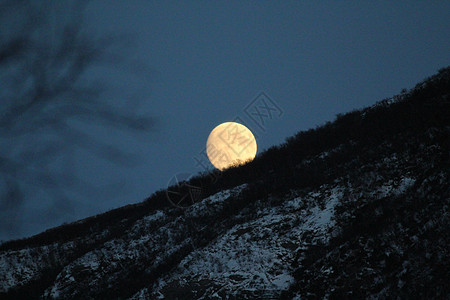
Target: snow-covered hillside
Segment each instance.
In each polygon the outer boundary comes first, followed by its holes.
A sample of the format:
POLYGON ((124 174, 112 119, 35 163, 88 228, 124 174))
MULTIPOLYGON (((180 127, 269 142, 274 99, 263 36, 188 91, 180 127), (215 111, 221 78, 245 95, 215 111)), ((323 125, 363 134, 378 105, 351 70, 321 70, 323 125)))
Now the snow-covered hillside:
POLYGON ((157 193, 145 201, 57 228, 28 239, 8 242, 0 246, 0 299, 276 299, 357 298, 382 299, 405 298, 449 298, 450 258, 450 131, 450 106, 444 106, 450 95, 450 67, 408 92, 366 109, 341 116, 335 121, 317 129, 299 133, 284 145, 269 150, 249 164, 223 172, 211 184, 207 176, 195 178, 189 184, 200 186, 203 194, 193 205, 172 206, 163 192, 157 193))

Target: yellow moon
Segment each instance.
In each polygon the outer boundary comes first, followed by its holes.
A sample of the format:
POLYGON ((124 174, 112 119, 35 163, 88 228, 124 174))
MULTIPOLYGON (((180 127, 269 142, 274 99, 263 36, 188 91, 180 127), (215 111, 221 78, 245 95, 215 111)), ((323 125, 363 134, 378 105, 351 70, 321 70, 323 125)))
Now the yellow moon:
POLYGON ((232 166, 243 164, 253 160, 257 151, 257 146, 255 138, 251 131, 243 125, 235 122, 225 122, 214 128, 207 139, 206 148, 207 155, 211 163, 219 170, 223 170, 232 166))

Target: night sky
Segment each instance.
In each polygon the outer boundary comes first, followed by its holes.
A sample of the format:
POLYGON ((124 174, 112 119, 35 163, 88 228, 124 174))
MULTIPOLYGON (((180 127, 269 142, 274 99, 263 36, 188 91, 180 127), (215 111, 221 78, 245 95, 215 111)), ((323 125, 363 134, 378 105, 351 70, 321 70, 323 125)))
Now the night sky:
MULTIPOLYGON (((300 1, 296 2, 242 1, 93 1, 87 6, 84 26, 94 35, 122 35, 130 37, 129 47, 122 52, 151 71, 140 77, 124 71, 93 71, 92 76, 100 75, 116 87, 140 99, 139 112, 156 119, 154 129, 143 135, 131 135, 100 128, 92 129, 100 138, 114 143, 125 150, 138 155, 138 163, 130 167, 112 164, 82 151, 73 151, 71 162, 75 172, 96 187, 96 192, 70 192, 70 203, 59 203, 57 199, 48 199, 38 194, 28 195, 8 230, 0 227, 0 239, 6 240, 35 234, 48 228, 142 200, 158 190, 166 187, 171 178, 178 173, 195 174, 205 170, 202 164, 212 168, 202 155, 208 135, 215 126, 223 122, 237 120, 244 123, 255 134, 258 145, 258 153, 285 140, 299 131, 309 129, 333 120, 337 114, 368 106, 399 93, 404 88, 411 88, 417 83, 450 63, 450 32, 450 1, 346 1, 300 1)), ((50 3, 54 18, 50 25, 58 26, 65 5, 50 3)), ((110 97, 112 104, 118 100, 113 91, 106 91, 101 97, 110 97)))

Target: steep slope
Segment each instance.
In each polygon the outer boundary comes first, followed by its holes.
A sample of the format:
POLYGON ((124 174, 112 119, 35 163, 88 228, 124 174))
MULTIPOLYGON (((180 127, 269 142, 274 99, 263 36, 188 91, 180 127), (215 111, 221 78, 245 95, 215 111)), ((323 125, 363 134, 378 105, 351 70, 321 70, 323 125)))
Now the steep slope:
POLYGON ((28 239, 8 242, 0 246, 0 299, 187 299, 366 298, 387 299, 399 297, 446 298, 450 293, 446 280, 450 275, 449 233, 450 177, 450 68, 446 68, 409 91, 365 109, 338 116, 337 120, 312 130, 299 133, 280 146, 271 148, 249 164, 217 173, 195 177, 185 185, 170 188, 182 195, 191 192, 190 187, 198 187, 201 192, 194 204, 176 208, 167 201, 165 191, 159 191, 144 202, 53 229, 28 239))

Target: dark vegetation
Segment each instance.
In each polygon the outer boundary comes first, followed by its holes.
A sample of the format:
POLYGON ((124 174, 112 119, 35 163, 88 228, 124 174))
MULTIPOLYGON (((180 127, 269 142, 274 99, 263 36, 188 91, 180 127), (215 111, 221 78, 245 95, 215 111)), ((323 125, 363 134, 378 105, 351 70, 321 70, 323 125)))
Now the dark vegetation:
MULTIPOLYGON (((187 184, 201 188, 204 197, 248 182, 248 186, 242 193, 242 199, 236 199, 213 219, 197 220, 225 229, 227 216, 234 215, 259 200, 264 200, 268 203, 292 190, 308 190, 342 177, 351 176, 351 170, 362 165, 369 165, 389 153, 406 151, 412 156, 418 153, 433 164, 433 174, 450 171, 450 68, 444 68, 409 91, 403 91, 400 95, 379 102, 374 106, 337 116, 336 120, 310 130, 301 132, 287 139, 285 143, 271 148, 258 156, 248 164, 212 174, 202 174, 190 179, 187 184), (440 150, 432 153, 421 153, 420 145, 428 142, 440 145, 440 150), (321 160, 316 156, 326 151, 330 154, 321 160), (448 128, 444 132, 435 128, 448 128)), ((351 212, 352 217, 338 220, 344 231, 332 240, 329 245, 317 245, 308 250, 302 263, 303 267, 296 272, 296 283, 286 295, 299 292, 305 295, 309 293, 311 298, 324 297, 326 291, 334 298, 363 298, 367 296, 363 291, 370 277, 375 275, 369 272, 362 279, 354 271, 368 266, 386 263, 383 270, 393 277, 397 274, 390 273, 389 268, 397 267, 404 257, 385 257, 382 251, 368 259, 363 247, 368 243, 381 245, 390 241, 395 242, 396 219, 400 214, 413 223, 415 208, 419 207, 432 218, 438 219, 437 213, 444 205, 449 196, 448 177, 428 181, 428 174, 422 174, 410 194, 403 195, 400 199, 381 199, 364 207, 346 207, 344 202, 339 209, 351 212), (325 277, 320 273, 320 266, 324 264, 333 265, 333 257, 343 257, 351 249, 359 249, 360 253, 333 266, 349 276, 344 277, 336 275, 325 277), (342 288, 331 291, 322 288, 326 285, 341 284, 342 288), (434 190, 434 195, 441 195, 436 199, 426 198, 429 187, 434 190), (387 212, 374 218, 378 210, 387 212), (388 208, 388 201, 396 204, 388 208), (417 199, 418 193, 425 196, 417 199), (332 253, 330 257, 321 254, 332 253), (442 186, 442 180, 448 184, 442 186)), ((67 254, 69 259, 78 257, 126 231, 136 221, 156 210, 171 206, 164 190, 159 190, 141 203, 120 208, 73 223, 51 229, 30 238, 5 242, 0 247, 0 251, 4 251, 71 241, 79 241, 73 252, 67 254)), ((39 280, 9 293, 8 297, 27 292, 31 295, 40 295, 59 272, 64 261, 59 263, 39 280)), ((450 241, 448 231, 441 228, 436 234, 429 258, 430 266, 439 266, 443 263, 437 255, 450 241)), ((430 287, 437 292, 430 296, 445 295, 444 282, 435 282, 433 286, 410 286, 411 281, 406 280, 399 295, 408 295, 408 289, 416 291, 423 298, 429 297, 430 287)), ((426 275, 445 280, 450 273, 447 266, 428 269, 422 276, 427 283, 426 275)), ((210 231, 205 233, 196 232, 198 246, 205 245, 219 233, 210 231)), ((179 262, 190 249, 182 249, 163 267, 166 271, 179 262)), ((152 282, 157 271, 140 276, 134 284, 141 286, 143 281, 152 282)), ((424 250, 422 244, 417 244, 402 255, 411 255, 424 250)), ((170 187, 181 195, 189 193, 187 185, 170 187)), ((419 162, 413 160, 403 168, 413 171, 419 167, 419 162)), ((122 296, 131 295, 137 288, 123 286, 122 296)), ((415 232, 421 240, 431 239, 429 233, 415 232)), ((385 282, 381 282, 379 288, 396 289, 385 282)), ((147 272, 143 269, 132 271, 138 275, 147 272)), ((411 231, 417 230, 416 226, 411 226, 411 231)), ((177 213, 182 214, 181 208, 177 213)))
MULTIPOLYGON (((448 214, 450 195, 450 171, 449 148, 439 149, 417 155, 413 147, 409 148, 411 136, 405 135, 397 140, 403 147, 396 146, 396 150, 408 152, 409 165, 402 166, 399 170, 389 170, 376 174, 388 179, 390 174, 408 171, 419 175, 414 185, 401 195, 369 200, 355 193, 346 195, 336 210, 337 223, 343 231, 331 239, 329 244, 319 244, 309 248, 298 262, 299 266, 294 275, 296 282, 285 296, 292 296, 297 292, 307 299, 328 298, 332 299, 367 298, 380 294, 389 299, 398 297, 408 299, 413 295, 419 299, 446 299, 450 293, 450 287, 445 283, 450 274, 450 256, 448 252, 450 220, 448 214), (323 273, 324 266, 332 272, 323 273)), ((445 145, 450 138, 449 132, 444 136, 434 135, 428 130, 422 135, 416 136, 425 147, 433 145, 445 145)), ((350 167, 347 177, 353 178, 358 172, 350 167)))
MULTIPOLYGON (((410 91, 378 102, 375 106, 339 115, 335 121, 316 128, 301 132, 287 139, 285 143, 271 148, 257 156, 251 163, 221 172, 215 171, 215 175, 204 174, 191 178, 188 183, 193 186, 201 186, 204 198, 222 190, 246 183, 250 183, 252 187, 247 192, 250 198, 258 199, 272 193, 283 193, 292 188, 310 188, 332 181, 336 178, 345 174, 346 170, 333 167, 353 158, 372 159, 383 156, 383 153, 371 153, 369 149, 388 140, 394 143, 393 147, 409 147, 395 137, 401 134, 411 132, 422 132, 432 127, 444 127, 450 125, 450 68, 444 68, 436 75, 425 80, 410 91), (302 165, 302 161, 322 152, 336 148, 341 145, 341 149, 326 160, 321 161, 317 160, 310 165, 302 165)), ((135 205, 129 205, 73 223, 50 229, 42 233, 29 238, 5 242, 0 246, 0 250, 18 249, 24 246, 35 246, 47 244, 57 241, 71 240, 102 228, 108 228, 112 232, 123 230, 131 223, 152 211, 170 206, 164 189, 156 192, 143 202, 135 205)), ((440 144, 450 150, 450 141, 447 136, 442 136, 440 144)), ((189 192, 186 186, 173 186, 172 190, 178 189, 181 196, 189 192)), ((439 157, 442 163, 448 161, 448 157, 439 157)), ((413 133, 413 139, 418 137, 413 133)))

